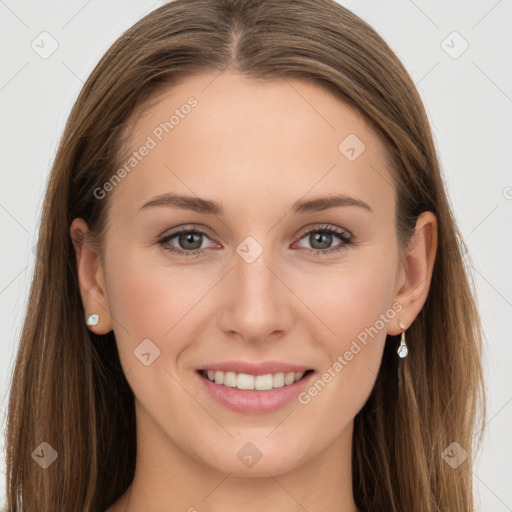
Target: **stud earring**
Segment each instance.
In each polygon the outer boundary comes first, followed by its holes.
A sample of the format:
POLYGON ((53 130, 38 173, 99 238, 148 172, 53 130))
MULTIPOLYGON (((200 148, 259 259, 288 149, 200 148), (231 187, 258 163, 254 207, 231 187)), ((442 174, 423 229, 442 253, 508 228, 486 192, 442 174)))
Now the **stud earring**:
POLYGON ((93 314, 89 314, 86 322, 87 326, 96 326, 99 322, 99 315, 95 313, 93 314))
POLYGON ((404 358, 408 355, 408 351, 407 346, 405 340, 405 327, 401 321, 398 322, 400 328, 404 330, 402 332, 401 335, 401 341, 399 346, 397 350, 397 353, 400 358, 404 358))

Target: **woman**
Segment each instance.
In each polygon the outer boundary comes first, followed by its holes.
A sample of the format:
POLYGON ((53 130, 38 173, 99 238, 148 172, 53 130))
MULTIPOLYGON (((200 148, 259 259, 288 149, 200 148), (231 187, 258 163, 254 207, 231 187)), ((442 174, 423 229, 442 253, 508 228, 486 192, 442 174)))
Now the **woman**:
POLYGON ((411 78, 386 43, 363 21, 331 0, 176 0, 150 13, 118 38, 89 77, 70 115, 51 174, 42 218, 38 258, 8 406, 8 510, 53 511, 261 510, 413 511, 473 511, 472 465, 478 404, 484 417, 480 324, 462 258, 463 245, 447 200, 427 117, 411 78))

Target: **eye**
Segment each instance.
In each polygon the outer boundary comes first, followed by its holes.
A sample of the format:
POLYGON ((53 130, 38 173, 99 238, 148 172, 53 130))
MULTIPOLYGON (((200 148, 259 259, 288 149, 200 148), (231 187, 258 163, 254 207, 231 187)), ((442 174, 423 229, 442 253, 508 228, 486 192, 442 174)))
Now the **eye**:
POLYGON ((313 252, 314 256, 318 257, 322 255, 338 252, 355 243, 353 236, 349 232, 337 227, 328 225, 324 225, 308 231, 302 235, 301 240, 306 239, 311 246, 310 248, 305 248, 313 252), (337 237, 341 242, 337 246, 331 247, 332 242, 337 237))
MULTIPOLYGON (((306 239, 310 243, 312 247, 308 247, 298 246, 306 249, 318 258, 321 255, 334 253, 342 250, 348 246, 355 244, 355 240, 350 233, 338 227, 327 225, 323 225, 303 233, 299 241, 306 239), (341 241, 337 246, 331 247, 332 242, 337 238, 341 241)), ((207 248, 203 247, 204 237, 209 238, 208 232, 196 227, 193 228, 189 227, 176 230, 158 239, 157 243, 166 251, 182 256, 198 256, 207 252, 207 248), (179 245, 177 247, 171 243, 179 245)))
POLYGON ((165 250, 181 256, 190 256, 199 255, 204 253, 207 251, 202 247, 204 237, 208 237, 208 234, 204 231, 198 228, 183 228, 185 229, 178 230, 166 235, 158 240, 158 244, 165 250), (179 247, 178 248, 168 245, 174 238, 179 247))

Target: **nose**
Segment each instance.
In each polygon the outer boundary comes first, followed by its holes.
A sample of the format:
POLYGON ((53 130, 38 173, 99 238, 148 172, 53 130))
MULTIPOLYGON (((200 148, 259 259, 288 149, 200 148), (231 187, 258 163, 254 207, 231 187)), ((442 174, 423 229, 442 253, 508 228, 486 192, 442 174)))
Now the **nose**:
POLYGON ((250 263, 238 254, 234 254, 232 269, 223 281, 226 281, 220 292, 222 296, 220 299, 221 307, 218 318, 219 326, 227 335, 258 344, 274 341, 290 330, 292 322, 292 299, 293 294, 286 285, 276 262, 276 258, 272 258, 270 250, 264 250, 255 260, 250 263))

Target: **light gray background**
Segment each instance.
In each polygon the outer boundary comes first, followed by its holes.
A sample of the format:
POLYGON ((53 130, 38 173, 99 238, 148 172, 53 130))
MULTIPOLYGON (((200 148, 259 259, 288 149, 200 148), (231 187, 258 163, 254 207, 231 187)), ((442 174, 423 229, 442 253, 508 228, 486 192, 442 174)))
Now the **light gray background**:
MULTIPOLYGON (((452 205, 474 262, 475 283, 486 336, 485 357, 489 409, 487 432, 482 452, 473 469, 480 510, 497 512, 512 511, 511 458, 510 429, 512 425, 512 347, 509 324, 512 317, 512 282, 510 268, 512 260, 512 26, 512 1, 345 0, 341 2, 375 27, 403 61, 417 85, 428 111, 452 205), (458 56, 465 44, 470 44, 465 52, 458 56)), ((7 398, 34 262, 34 247, 45 185, 70 108, 85 80, 104 52, 123 31, 162 2, 135 0, 46 1, 0 0, 0 255, 0 316, 1 342, 0 378, 1 418, 5 415, 7 398), (30 47, 44 30, 58 42, 58 49, 45 60, 30 47)), ((1 464, 0 501, 5 497, 5 465, 1 464)), ((3 453, 5 419, 0 433, 3 453)))

